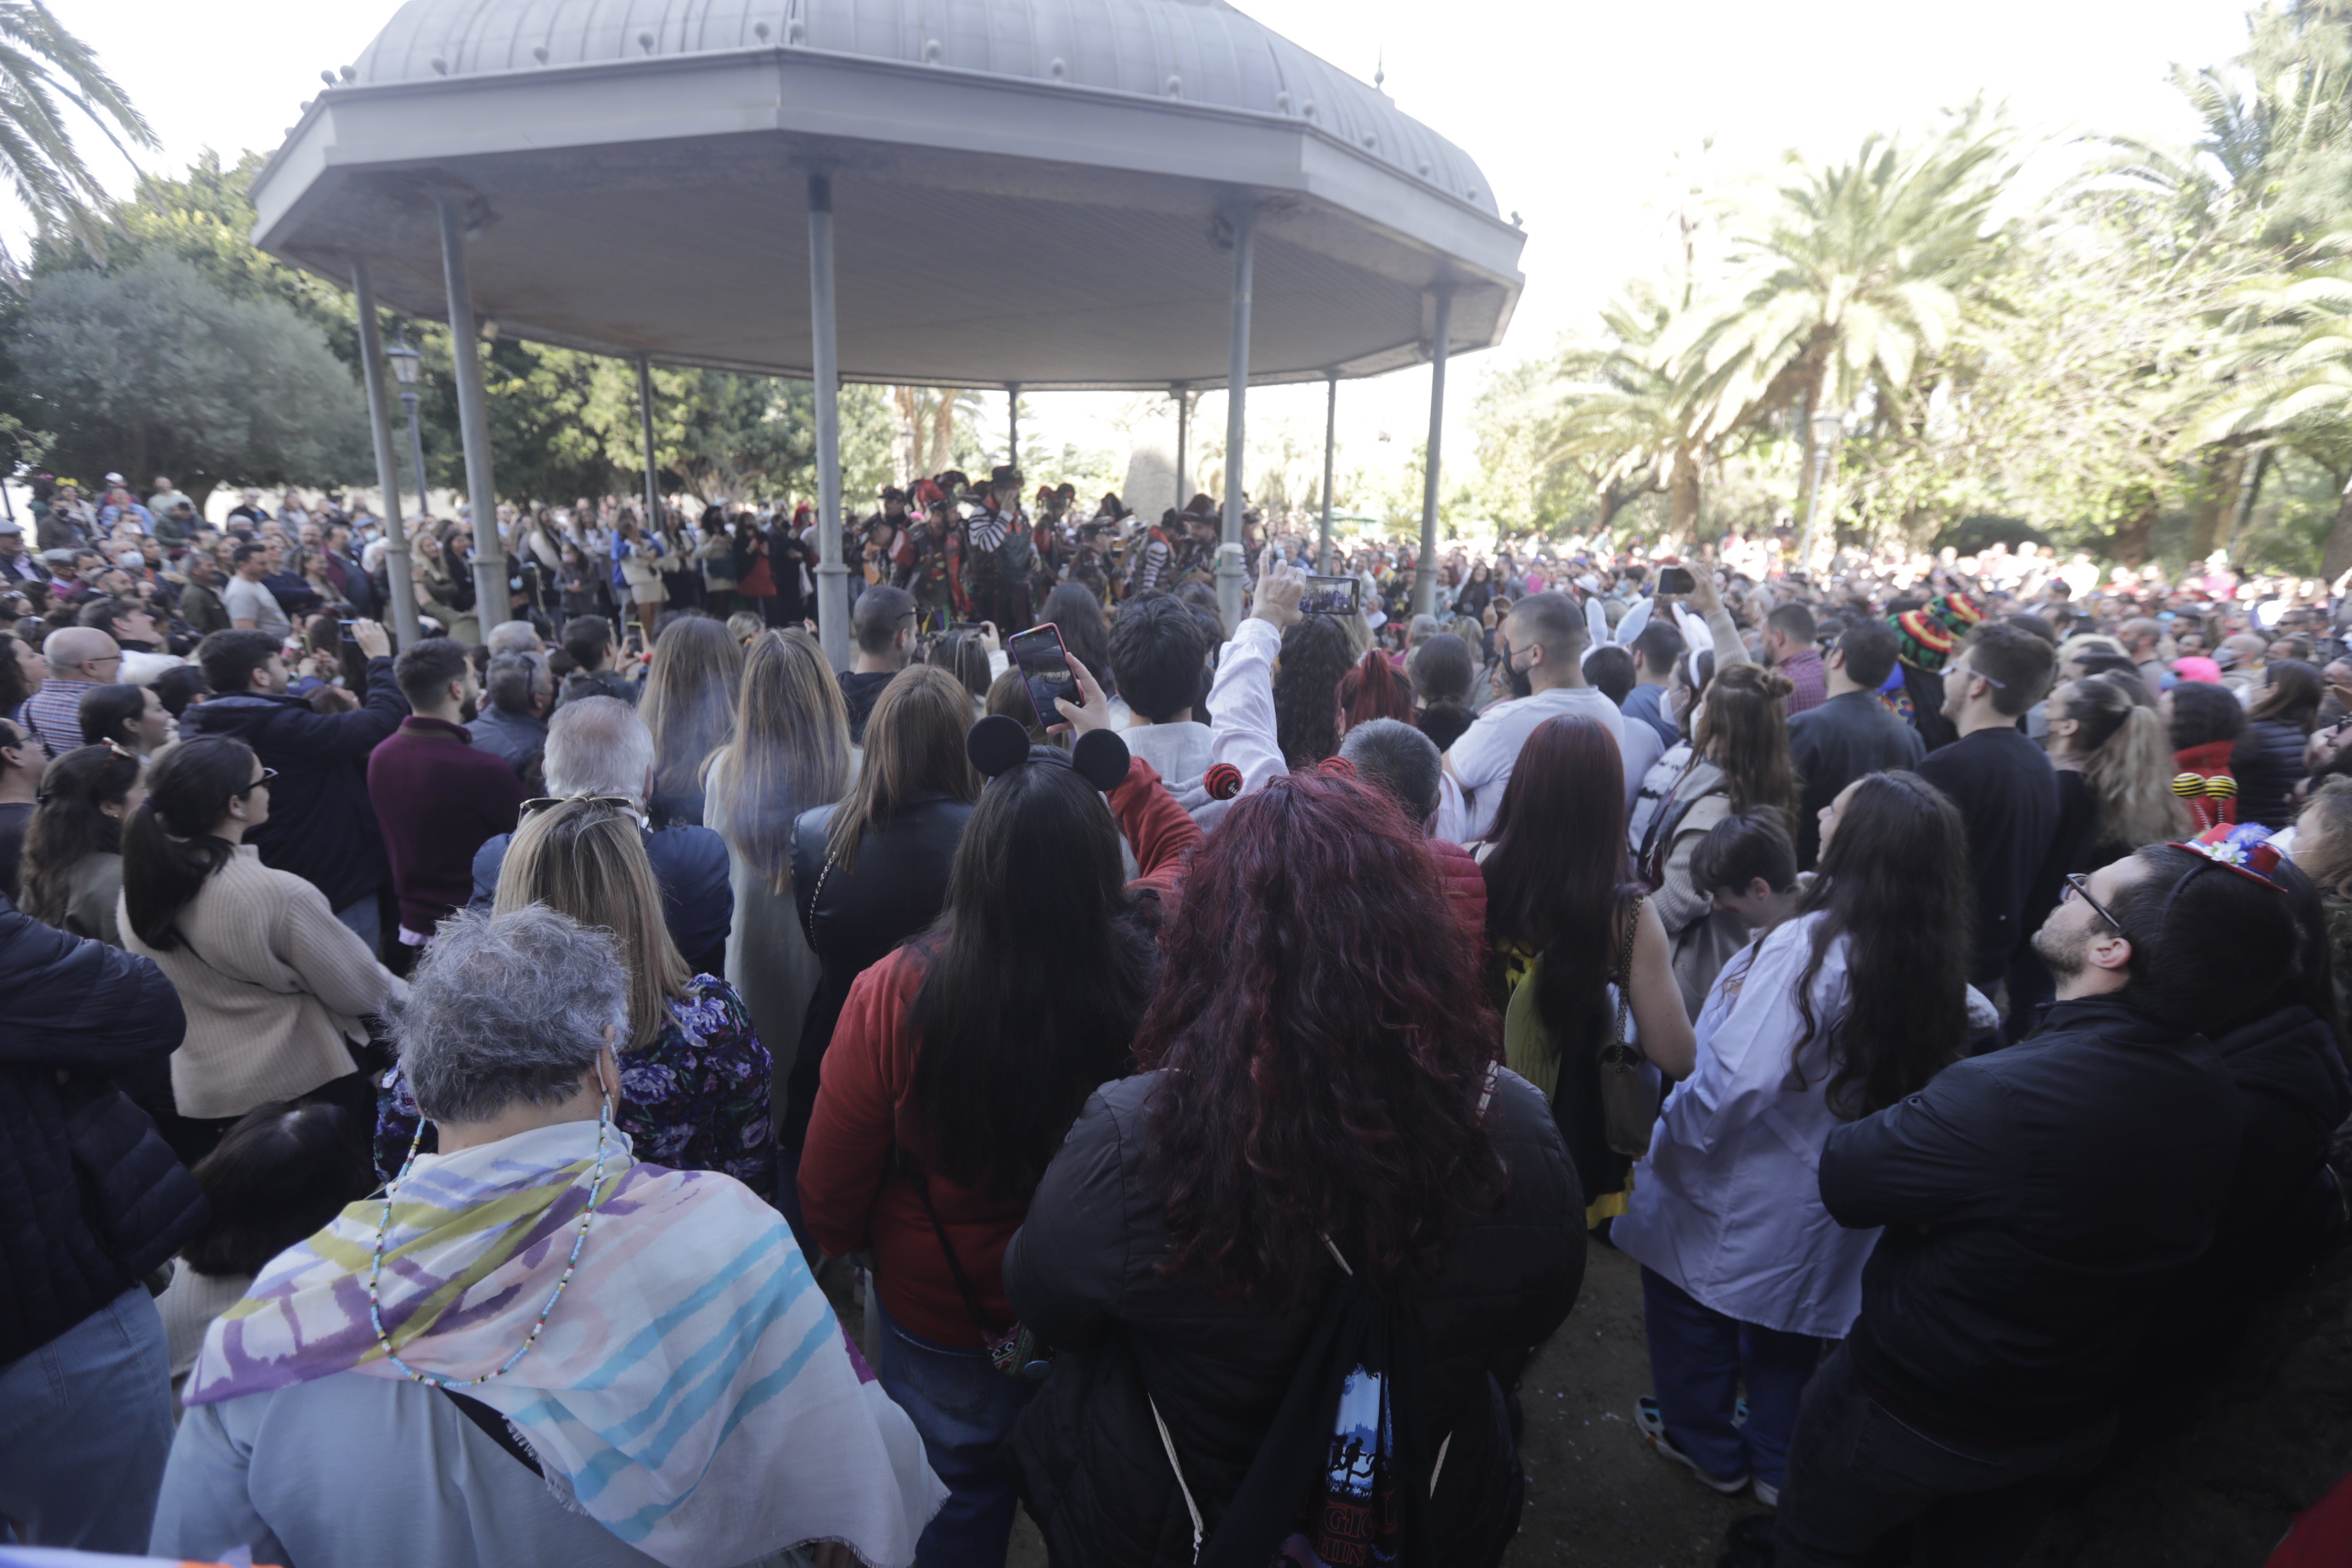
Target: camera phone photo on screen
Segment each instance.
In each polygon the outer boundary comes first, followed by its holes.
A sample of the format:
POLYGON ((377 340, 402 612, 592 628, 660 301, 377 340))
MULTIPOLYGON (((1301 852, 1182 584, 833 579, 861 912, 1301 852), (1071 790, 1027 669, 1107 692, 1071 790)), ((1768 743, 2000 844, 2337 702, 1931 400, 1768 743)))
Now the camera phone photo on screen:
POLYGON ((1008 645, 1007 654, 1021 671, 1040 726, 1050 729, 1066 721, 1055 704, 1057 698, 1082 704, 1082 698, 1069 667, 1066 647, 1057 628, 1049 623, 1016 635, 1008 645))
POLYGON ((1361 584, 1360 579, 1348 576, 1309 575, 1298 606, 1302 613, 1312 615, 1350 615, 1359 613, 1361 584))

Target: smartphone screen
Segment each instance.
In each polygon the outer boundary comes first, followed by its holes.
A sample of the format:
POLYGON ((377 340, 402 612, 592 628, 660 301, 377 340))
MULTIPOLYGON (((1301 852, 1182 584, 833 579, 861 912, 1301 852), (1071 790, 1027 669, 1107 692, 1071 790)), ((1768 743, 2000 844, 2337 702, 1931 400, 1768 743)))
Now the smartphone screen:
POLYGON ((1689 569, 1682 566, 1666 566, 1660 569, 1656 592, 1664 595, 1687 595, 1694 591, 1695 581, 1689 569))
POLYGON ((1352 615, 1360 612, 1361 583, 1357 577, 1309 575, 1299 604, 1301 613, 1314 615, 1352 615))
POLYGON ((1055 705, 1058 698, 1080 704, 1083 700, 1070 669, 1066 651, 1058 629, 1051 622, 1013 636, 1006 650, 1013 664, 1020 669, 1041 727, 1049 728, 1066 722, 1055 705))
POLYGON ((357 621, 351 619, 341 619, 339 623, 342 641, 346 643, 352 641, 352 632, 357 621))

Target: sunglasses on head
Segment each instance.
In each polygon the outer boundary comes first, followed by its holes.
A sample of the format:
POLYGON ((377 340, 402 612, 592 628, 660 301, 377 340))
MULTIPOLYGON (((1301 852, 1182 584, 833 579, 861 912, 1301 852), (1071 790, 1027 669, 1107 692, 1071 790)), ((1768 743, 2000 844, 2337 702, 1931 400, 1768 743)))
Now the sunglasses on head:
POLYGON ((608 806, 634 816, 638 815, 637 804, 630 798, 609 795, 565 795, 531 798, 522 802, 518 819, 525 819, 552 808, 575 802, 608 806))

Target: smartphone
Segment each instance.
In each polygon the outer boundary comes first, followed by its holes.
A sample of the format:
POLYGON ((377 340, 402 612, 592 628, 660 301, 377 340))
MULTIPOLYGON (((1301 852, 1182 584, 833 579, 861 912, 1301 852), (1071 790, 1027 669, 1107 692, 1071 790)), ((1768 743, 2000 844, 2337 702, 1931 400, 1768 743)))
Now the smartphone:
POLYGON ((1687 567, 1668 565, 1660 569, 1657 584, 1657 593, 1667 595, 1687 595, 1695 590, 1695 580, 1692 573, 1687 567))
POLYGON ((1361 579, 1350 576, 1309 575, 1299 604, 1301 613, 1314 615, 1353 615, 1360 612, 1361 579))
POLYGON ((979 633, 984 630, 984 624, 980 622, 963 621, 950 621, 945 628, 950 633, 979 633))
POLYGON ((341 619, 339 623, 341 641, 348 644, 353 641, 353 629, 357 623, 355 619, 341 619))
POLYGON ((1061 698, 1080 705, 1084 701, 1071 669, 1062 636, 1055 625, 1049 622, 1012 637, 1006 649, 1011 663, 1021 671, 1040 726, 1048 729, 1066 722, 1055 705, 1061 698))

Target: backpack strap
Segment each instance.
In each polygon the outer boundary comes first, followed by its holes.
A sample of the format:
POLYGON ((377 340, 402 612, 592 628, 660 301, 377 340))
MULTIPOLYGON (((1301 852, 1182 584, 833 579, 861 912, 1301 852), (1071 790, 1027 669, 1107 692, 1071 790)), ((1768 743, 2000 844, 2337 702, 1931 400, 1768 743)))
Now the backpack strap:
POLYGON ((1190 1517, 1192 1533, 1192 1563, 1198 1563, 1204 1537, 1203 1518, 1184 1478, 1170 1431, 1152 1397, 1147 1389, 1147 1402, 1150 1407, 1158 1432, 1190 1517))

